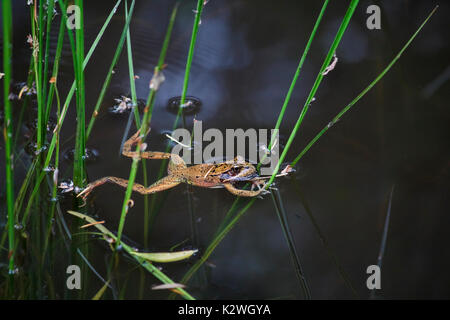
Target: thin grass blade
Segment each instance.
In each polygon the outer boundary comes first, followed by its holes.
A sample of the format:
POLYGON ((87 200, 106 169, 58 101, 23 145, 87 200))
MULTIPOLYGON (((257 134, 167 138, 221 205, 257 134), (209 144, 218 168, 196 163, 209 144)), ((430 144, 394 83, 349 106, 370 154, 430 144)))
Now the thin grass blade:
POLYGON ((271 194, 272 200, 284 234, 294 266, 295 271, 303 292, 305 299, 311 299, 311 292, 305 276, 301 262, 296 249, 295 242, 292 235, 286 213, 284 207, 281 195, 278 189, 275 189, 271 194))

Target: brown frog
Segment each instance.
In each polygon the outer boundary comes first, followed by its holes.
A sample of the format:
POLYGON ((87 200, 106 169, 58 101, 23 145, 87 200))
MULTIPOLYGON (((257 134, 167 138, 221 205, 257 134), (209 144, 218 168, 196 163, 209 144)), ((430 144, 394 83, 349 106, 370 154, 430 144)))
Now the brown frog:
MULTIPOLYGON (((176 186, 181 183, 185 183, 201 187, 224 187, 231 193, 238 196, 251 197, 266 193, 265 186, 260 187, 263 178, 259 178, 255 167, 251 164, 245 161, 239 156, 232 160, 221 163, 213 164, 206 163, 187 167, 182 158, 176 154, 160 152, 143 151, 139 152, 132 151, 132 147, 140 140, 139 131, 125 142, 122 154, 130 158, 139 157, 149 159, 170 159, 168 166, 168 175, 147 187, 137 183, 133 184, 133 190, 142 194, 150 194, 169 189, 176 186), (257 186, 259 190, 246 190, 235 188, 235 182, 251 182, 253 186, 257 186)), ((84 199, 88 196, 93 189, 107 182, 111 182, 126 188, 128 185, 128 180, 116 177, 108 176, 89 183, 86 187, 78 196, 84 199)))

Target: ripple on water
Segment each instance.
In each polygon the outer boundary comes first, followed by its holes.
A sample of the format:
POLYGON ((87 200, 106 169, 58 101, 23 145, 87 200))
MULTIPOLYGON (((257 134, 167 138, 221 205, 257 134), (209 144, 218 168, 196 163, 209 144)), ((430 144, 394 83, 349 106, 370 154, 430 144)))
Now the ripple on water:
POLYGON ((28 87, 26 82, 14 82, 11 87, 11 92, 9 96, 9 100, 19 100, 27 96, 32 97, 36 97, 36 90, 34 81, 30 87, 28 87))
MULTIPOLYGON (((46 131, 49 132, 53 132, 53 131, 55 128, 57 123, 57 119, 55 117, 51 116, 50 115, 49 119, 46 124, 46 131)), ((35 117, 25 123, 26 127, 33 132, 36 131, 38 124, 38 119, 39 118, 35 117)))
POLYGON ((37 143, 33 141, 25 145, 24 150, 27 154, 33 157, 35 157, 48 148, 48 145, 41 146, 43 147, 39 149, 37 147, 37 143))
MULTIPOLYGON (((200 110, 202 104, 201 100, 193 96, 187 96, 184 103, 181 107, 183 114, 188 115, 190 115, 197 114, 200 110)), ((178 97, 173 97, 168 100, 167 106, 167 110, 172 113, 177 115, 180 107, 181 100, 181 96, 176 96, 178 97)))
MULTIPOLYGON (((86 162, 94 162, 98 159, 100 154, 98 150, 93 148, 86 148, 84 158, 86 162)), ((75 149, 73 148, 68 150, 67 149, 64 153, 64 156, 63 156, 66 161, 73 162, 74 158, 75 149)))
MULTIPOLYGON (((124 113, 128 114, 133 108, 133 104, 132 99, 128 96, 121 95, 120 97, 114 98, 113 104, 112 106, 108 108, 108 113, 116 115, 119 114, 124 114, 124 113)), ((141 99, 137 99, 137 106, 140 111, 144 110, 145 105, 145 101, 141 99)))

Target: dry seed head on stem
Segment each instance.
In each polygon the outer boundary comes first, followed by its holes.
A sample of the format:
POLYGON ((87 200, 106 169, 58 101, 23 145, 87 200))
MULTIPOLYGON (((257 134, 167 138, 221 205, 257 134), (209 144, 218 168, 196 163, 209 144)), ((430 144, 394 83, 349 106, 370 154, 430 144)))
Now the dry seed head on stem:
POLYGON ((334 69, 338 61, 338 59, 335 53, 333 55, 333 60, 329 66, 325 68, 325 69, 322 74, 324 76, 326 75, 334 69))
POLYGON ((155 91, 158 91, 161 84, 165 81, 165 77, 162 71, 155 68, 155 71, 150 82, 149 87, 151 89, 155 91))

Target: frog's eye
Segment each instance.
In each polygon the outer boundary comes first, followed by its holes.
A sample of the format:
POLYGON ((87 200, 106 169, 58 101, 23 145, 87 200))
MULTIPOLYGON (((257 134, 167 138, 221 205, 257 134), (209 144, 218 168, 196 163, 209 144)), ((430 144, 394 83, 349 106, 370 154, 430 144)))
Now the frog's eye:
POLYGON ((242 168, 239 166, 233 166, 230 170, 232 174, 238 174, 241 170, 242 168))

